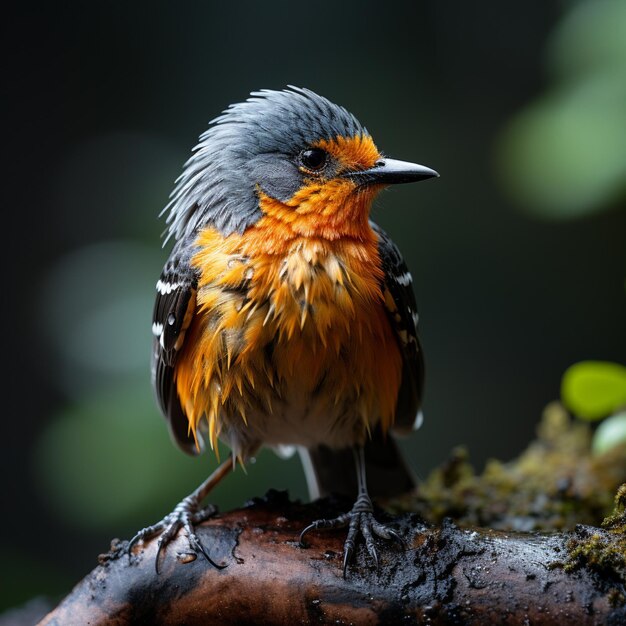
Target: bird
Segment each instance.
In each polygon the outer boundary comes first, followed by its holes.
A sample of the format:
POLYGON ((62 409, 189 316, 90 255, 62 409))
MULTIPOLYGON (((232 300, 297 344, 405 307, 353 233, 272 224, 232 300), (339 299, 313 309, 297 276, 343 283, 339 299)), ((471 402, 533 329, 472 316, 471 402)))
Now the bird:
POLYGON ((421 419, 424 367, 412 277, 396 244, 369 216, 373 200, 384 187, 438 177, 437 171, 422 165, 389 158, 380 152, 366 128, 346 109, 306 88, 290 86, 284 89, 253 91, 245 101, 231 105, 209 123, 182 172, 163 212, 166 216, 165 242, 175 242, 157 283, 153 320, 152 381, 156 397, 175 443, 189 454, 198 454, 209 447, 217 453, 218 439, 228 445, 231 455, 196 489, 159 522, 140 530, 129 543, 129 552, 137 542, 159 535, 156 559, 157 573, 162 550, 184 529, 191 552, 220 568, 196 534, 196 525, 216 514, 216 506, 201 504, 215 486, 239 463, 246 464, 262 446, 278 449, 297 448, 302 454, 310 489, 315 495, 355 488, 355 506, 335 518, 314 520, 301 532, 299 543, 306 548, 305 536, 314 531, 347 526, 343 558, 344 578, 361 536, 375 565, 379 564, 374 537, 404 543, 398 533, 375 518, 371 495, 388 495, 411 488, 415 480, 401 458, 391 433, 407 432, 421 419))

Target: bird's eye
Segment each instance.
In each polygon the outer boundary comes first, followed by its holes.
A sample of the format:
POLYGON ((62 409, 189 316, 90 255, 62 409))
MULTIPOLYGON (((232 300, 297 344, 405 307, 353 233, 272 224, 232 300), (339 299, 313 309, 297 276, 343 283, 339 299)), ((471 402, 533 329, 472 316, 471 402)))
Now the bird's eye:
POLYGON ((307 149, 301 152, 300 157, 300 161, 303 167, 312 172, 319 172, 326 165, 327 159, 327 153, 323 150, 319 148, 310 148, 312 149, 307 149))

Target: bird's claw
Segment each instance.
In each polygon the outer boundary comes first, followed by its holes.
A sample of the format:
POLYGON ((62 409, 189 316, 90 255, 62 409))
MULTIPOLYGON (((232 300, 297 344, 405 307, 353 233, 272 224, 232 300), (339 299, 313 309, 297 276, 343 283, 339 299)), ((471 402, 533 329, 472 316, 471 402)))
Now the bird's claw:
POLYGON ((395 531, 380 523, 374 518, 372 505, 361 500, 357 502, 352 510, 335 518, 315 520, 301 532, 299 539, 300 547, 308 547, 303 538, 310 532, 316 530, 340 528, 348 526, 348 533, 344 545, 343 576, 346 577, 347 568, 354 556, 356 540, 360 533, 363 537, 366 548, 377 570, 379 566, 379 560, 374 541, 374 536, 393 541, 405 548, 406 544, 400 535, 395 531))
POLYGON ((219 564, 212 560, 203 546, 195 531, 195 526, 217 514, 217 508, 212 504, 200 510, 198 500, 190 496, 181 501, 172 512, 157 523, 141 530, 130 540, 127 550, 130 558, 134 546, 140 541, 144 541, 159 534, 155 563, 155 571, 159 574, 160 557, 165 548, 173 541, 182 527, 185 531, 190 551, 194 554, 202 554, 211 565, 218 569, 223 569, 226 565, 219 564))

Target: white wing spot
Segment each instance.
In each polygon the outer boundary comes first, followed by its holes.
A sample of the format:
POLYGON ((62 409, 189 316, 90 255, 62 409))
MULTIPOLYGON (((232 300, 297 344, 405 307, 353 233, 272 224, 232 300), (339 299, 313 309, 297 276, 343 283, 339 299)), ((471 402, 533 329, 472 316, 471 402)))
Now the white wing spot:
POLYGON ((163 331, 163 324, 162 324, 158 322, 154 322, 152 325, 152 334, 156 337, 160 337, 163 331))
POLYGON ((171 283, 164 281, 158 280, 156 286, 157 291, 162 295, 170 294, 173 291, 177 289, 180 285, 177 283, 171 283))
POLYGON ((410 272, 406 272, 406 273, 396 277, 396 281, 403 286, 406 287, 412 283, 412 276, 410 272))

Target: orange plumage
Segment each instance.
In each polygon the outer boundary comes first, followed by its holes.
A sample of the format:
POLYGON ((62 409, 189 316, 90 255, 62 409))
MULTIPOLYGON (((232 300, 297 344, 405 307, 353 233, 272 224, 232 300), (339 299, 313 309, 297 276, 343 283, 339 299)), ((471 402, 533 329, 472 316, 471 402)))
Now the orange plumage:
MULTIPOLYGON (((205 229, 197 236, 192 264, 199 271, 196 311, 176 367, 176 387, 194 435, 205 415, 212 448, 224 431, 237 454, 242 448, 241 440, 256 438, 270 444, 291 443, 310 444, 317 438, 343 447, 364 439, 368 429, 380 422, 385 430, 392 424, 401 378, 402 358, 387 317, 381 285, 383 278, 376 237, 367 219, 376 187, 359 188, 350 180, 324 182, 312 181, 285 203, 260 194, 261 219, 242 235, 235 233, 225 238, 212 228, 205 229), (342 413, 352 422, 338 427, 342 413), (272 343, 272 359, 267 359, 266 348, 272 343), (247 285, 245 298, 238 288, 247 285)), ((370 137, 325 141, 323 147, 351 167, 368 168, 380 157, 370 137)))

